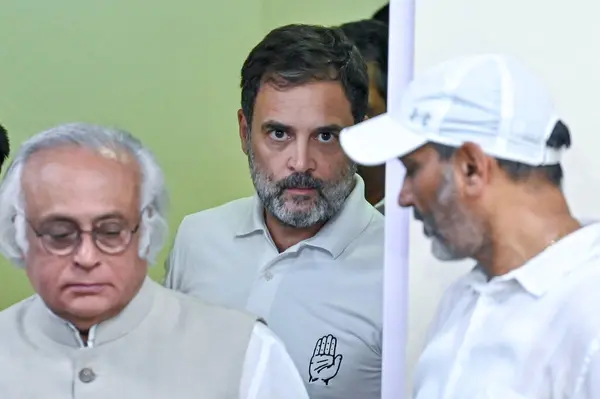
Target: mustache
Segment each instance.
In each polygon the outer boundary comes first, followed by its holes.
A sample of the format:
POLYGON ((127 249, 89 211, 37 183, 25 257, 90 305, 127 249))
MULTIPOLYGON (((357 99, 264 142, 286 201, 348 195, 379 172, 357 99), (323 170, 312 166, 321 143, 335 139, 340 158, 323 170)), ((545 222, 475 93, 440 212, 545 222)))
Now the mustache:
POLYGON ((424 222, 424 220, 423 216, 418 210, 416 207, 413 207, 413 214, 415 219, 419 221, 424 222))
POLYGON ((277 188, 280 193, 287 189, 315 189, 320 192, 323 187, 323 182, 319 179, 313 177, 307 173, 295 173, 288 176, 277 183, 277 188))
POLYGON ((429 237, 438 235, 437 234, 437 233, 435 225, 432 219, 430 218, 425 218, 422 213, 418 211, 414 206, 413 209, 414 218, 422 223, 425 235, 429 237))

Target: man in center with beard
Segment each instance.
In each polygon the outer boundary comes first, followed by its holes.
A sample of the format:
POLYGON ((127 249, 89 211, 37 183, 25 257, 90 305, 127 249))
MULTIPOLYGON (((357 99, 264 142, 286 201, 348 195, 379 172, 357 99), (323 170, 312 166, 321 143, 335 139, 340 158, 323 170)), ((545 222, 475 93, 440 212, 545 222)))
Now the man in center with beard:
POLYGON ((338 29, 304 25, 290 25, 273 30, 249 54, 241 70, 241 108, 238 113, 241 147, 247 157, 256 195, 185 217, 178 230, 172 251, 166 265, 165 286, 209 301, 249 311, 263 318, 285 344, 305 383, 311 399, 380 399, 382 318, 383 216, 365 200, 364 182, 356 173, 356 166, 343 152, 338 139, 340 130, 365 119, 368 100, 368 78, 366 66, 358 51, 338 29))

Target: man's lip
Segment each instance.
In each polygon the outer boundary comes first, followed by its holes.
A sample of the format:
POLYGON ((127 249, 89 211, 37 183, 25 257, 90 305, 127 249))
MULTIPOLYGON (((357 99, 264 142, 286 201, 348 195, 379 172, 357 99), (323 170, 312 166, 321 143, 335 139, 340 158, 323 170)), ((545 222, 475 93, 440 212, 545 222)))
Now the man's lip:
POLYGON ((84 293, 95 293, 100 291, 108 285, 104 283, 69 283, 64 285, 64 288, 72 291, 84 293))
POLYGON ((303 194, 310 193, 316 191, 316 189, 312 188, 289 188, 285 190, 293 194, 303 194))

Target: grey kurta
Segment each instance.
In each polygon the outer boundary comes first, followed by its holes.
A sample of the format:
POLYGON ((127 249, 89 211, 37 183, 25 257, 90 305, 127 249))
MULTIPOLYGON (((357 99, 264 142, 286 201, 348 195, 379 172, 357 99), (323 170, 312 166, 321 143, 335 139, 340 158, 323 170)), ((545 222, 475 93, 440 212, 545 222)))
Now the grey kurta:
POLYGON ((94 338, 91 333, 89 347, 82 347, 71 326, 51 313, 38 296, 31 297, 0 313, 0 397, 9 399, 59 399, 74 398, 97 399, 238 399, 244 360, 252 330, 256 323, 256 318, 237 311, 211 306, 164 288, 147 278, 139 293, 123 312, 115 318, 97 326, 94 338))

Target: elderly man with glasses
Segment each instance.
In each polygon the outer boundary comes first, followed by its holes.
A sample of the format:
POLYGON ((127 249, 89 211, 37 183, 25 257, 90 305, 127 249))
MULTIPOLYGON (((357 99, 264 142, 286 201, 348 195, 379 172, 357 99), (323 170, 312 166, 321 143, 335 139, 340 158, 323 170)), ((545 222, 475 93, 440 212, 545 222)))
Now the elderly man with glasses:
POLYGON ((232 399, 278 398, 308 399, 302 380, 282 344, 259 319, 241 312, 210 305, 162 287, 147 277, 147 269, 161 249, 165 239, 167 198, 162 172, 150 152, 128 133, 87 124, 68 124, 40 133, 25 143, 17 154, 0 187, 0 250, 5 256, 24 269, 37 294, 0 313, 0 397, 23 398, 232 399))

